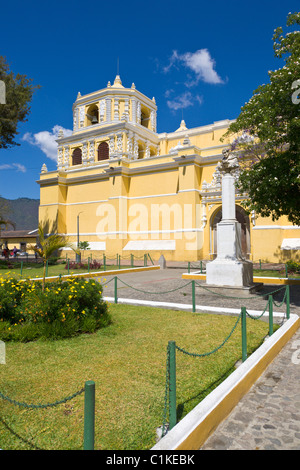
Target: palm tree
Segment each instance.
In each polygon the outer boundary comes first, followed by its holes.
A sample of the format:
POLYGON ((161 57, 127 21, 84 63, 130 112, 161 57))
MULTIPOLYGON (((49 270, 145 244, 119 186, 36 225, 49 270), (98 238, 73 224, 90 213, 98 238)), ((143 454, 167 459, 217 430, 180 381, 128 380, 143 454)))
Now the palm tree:
POLYGON ((51 255, 56 251, 62 248, 66 248, 68 247, 72 249, 76 252, 77 250, 69 240, 65 237, 61 235, 55 234, 50 235, 46 237, 44 228, 47 226, 40 223, 38 227, 38 231, 39 245, 32 246, 28 247, 31 249, 41 257, 43 261, 43 272, 42 291, 44 292, 45 285, 46 271, 47 262, 51 255))

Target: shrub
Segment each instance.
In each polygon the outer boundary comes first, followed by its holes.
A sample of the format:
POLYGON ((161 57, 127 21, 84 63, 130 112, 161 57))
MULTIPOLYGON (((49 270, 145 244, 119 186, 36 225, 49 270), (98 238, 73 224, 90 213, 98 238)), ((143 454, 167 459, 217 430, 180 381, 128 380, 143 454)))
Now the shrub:
POLYGON ((44 291, 42 289, 42 283, 37 281, 17 281, 13 279, 2 280, 0 284, 0 323, 3 322, 0 329, 0 339, 6 340, 13 339, 19 341, 30 341, 39 337, 56 339, 73 336, 84 332, 89 333, 106 326, 111 322, 107 306, 102 297, 102 286, 97 281, 80 278, 70 278, 65 281, 60 280, 46 284, 44 291))
POLYGON ((300 271, 300 263, 293 261, 289 260, 286 264, 288 271, 292 273, 299 273, 300 271))

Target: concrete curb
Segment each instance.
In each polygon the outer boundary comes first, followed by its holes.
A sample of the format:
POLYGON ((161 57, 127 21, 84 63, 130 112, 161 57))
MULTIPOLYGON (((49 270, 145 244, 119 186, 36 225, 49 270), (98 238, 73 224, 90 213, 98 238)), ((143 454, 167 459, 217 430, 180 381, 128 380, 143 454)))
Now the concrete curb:
MULTIPOLYGON (((144 271, 153 270, 159 270, 161 266, 157 265, 154 265, 156 266, 139 267, 133 268, 126 268, 118 270, 116 270, 86 273, 75 273, 58 276, 50 276, 45 279, 45 282, 54 281, 52 280, 61 279, 66 279, 72 277, 82 277, 86 278, 95 277, 101 277, 113 275, 118 275, 129 273, 144 271)), ((40 281, 44 278, 40 277, 42 278, 32 278, 29 280, 34 281, 40 281)), ((25 279, 20 279, 23 280, 27 280, 25 279)))
MULTIPOLYGON (((166 302, 143 300, 122 298, 118 298, 118 304, 141 305, 153 307, 164 308, 168 308, 178 310, 185 310, 192 311, 192 304, 186 304, 166 302)), ((196 305, 196 312, 214 313, 223 314, 221 313, 230 314, 235 314, 239 315, 241 312, 241 308, 237 309, 231 308, 206 306, 196 305)), ((251 310, 247 309, 247 311, 250 315, 254 315, 261 316, 262 313, 261 310, 251 310)), ((273 314, 274 317, 279 317, 283 318, 286 314, 283 312, 278 312, 274 311, 273 314)), ((114 297, 103 297, 103 300, 114 303, 114 297)), ((263 316, 268 316, 270 312, 266 311, 263 316)))
POLYGON ((300 326, 300 318, 296 314, 291 314, 290 318, 221 384, 187 415, 156 444, 151 450, 159 451, 164 450, 198 450, 217 427, 228 415, 246 393, 300 326))
MULTIPOLYGON (((271 277, 253 276, 253 282, 256 283, 270 284, 277 285, 300 285, 300 279, 298 278, 285 278, 271 277)), ((206 280, 206 274, 204 273, 198 272, 195 272, 191 273, 183 273, 182 275, 182 279, 206 280)))

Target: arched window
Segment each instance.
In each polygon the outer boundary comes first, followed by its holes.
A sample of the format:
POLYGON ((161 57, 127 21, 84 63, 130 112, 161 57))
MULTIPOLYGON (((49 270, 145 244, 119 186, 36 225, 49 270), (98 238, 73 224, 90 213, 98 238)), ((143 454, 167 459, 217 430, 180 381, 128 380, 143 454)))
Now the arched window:
POLYGON ((82 152, 80 148, 77 148, 73 151, 72 156, 72 165, 78 165, 82 164, 82 152))
POLYGON ((102 142, 98 147, 98 161, 103 160, 105 160, 109 158, 109 147, 107 143, 108 142, 102 142))

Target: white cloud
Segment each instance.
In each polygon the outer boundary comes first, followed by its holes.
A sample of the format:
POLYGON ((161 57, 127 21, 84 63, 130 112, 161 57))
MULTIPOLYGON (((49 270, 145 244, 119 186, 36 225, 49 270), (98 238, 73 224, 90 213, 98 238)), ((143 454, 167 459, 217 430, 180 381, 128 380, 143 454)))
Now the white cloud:
POLYGON ((209 51, 206 49, 200 49, 193 53, 188 52, 181 54, 174 50, 168 65, 163 69, 166 74, 172 67, 178 67, 182 64, 190 70, 195 74, 195 79, 191 79, 185 83, 188 87, 195 85, 200 81, 207 83, 214 84, 219 84, 224 82, 218 74, 215 69, 215 62, 212 58, 209 51))
POLYGON ((202 104, 202 99, 201 97, 197 95, 194 97, 191 92, 187 91, 175 97, 175 98, 171 100, 167 100, 167 104, 169 108, 175 111, 179 109, 184 109, 186 108, 194 105, 196 101, 200 104, 202 104))
POLYGON ((34 134, 30 133, 25 133, 22 139, 23 140, 33 145, 38 147, 47 157, 54 161, 57 161, 57 144, 56 140, 58 136, 59 131, 62 130, 65 137, 71 135, 72 131, 64 128, 58 125, 55 125, 52 130, 52 132, 46 131, 42 131, 34 134))
POLYGON ((24 165, 17 163, 13 163, 9 164, 1 164, 0 166, 0 170, 15 170, 24 173, 26 172, 26 167, 24 165))

